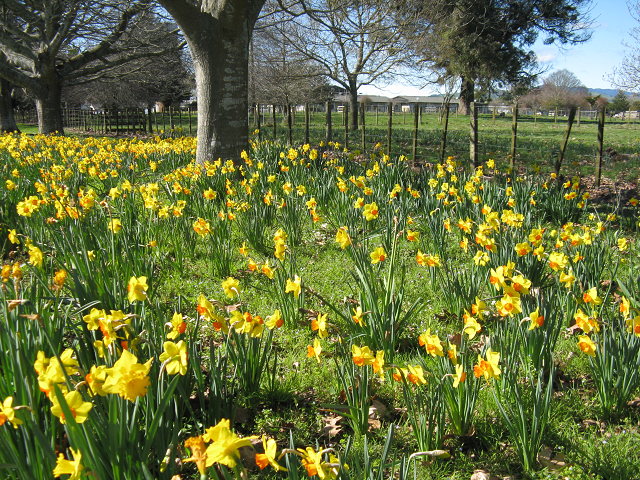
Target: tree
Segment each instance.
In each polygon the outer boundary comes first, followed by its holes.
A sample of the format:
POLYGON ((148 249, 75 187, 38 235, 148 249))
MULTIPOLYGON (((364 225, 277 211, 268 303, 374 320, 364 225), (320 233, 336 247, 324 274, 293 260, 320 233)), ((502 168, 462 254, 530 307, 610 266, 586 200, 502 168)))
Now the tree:
POLYGON ((19 132, 14 116, 13 109, 13 96, 14 86, 7 80, 0 77, 0 132, 6 133, 19 132))
MULTIPOLYGON (((249 80, 250 89, 249 94, 251 102, 286 105, 291 103, 296 104, 311 102, 321 102, 317 93, 327 84, 321 70, 307 58, 302 55, 279 34, 282 27, 274 27, 275 21, 270 20, 270 24, 262 28, 256 28, 252 41, 252 47, 250 53, 249 80)), ((285 22, 284 17, 280 22, 285 22)))
POLYGON ((450 1, 429 0, 415 3, 422 6, 420 12, 425 24, 430 26, 417 34, 411 33, 416 39, 415 49, 422 60, 438 71, 461 79, 460 107, 464 113, 468 104, 474 100, 476 86, 485 87, 493 81, 500 84, 530 82, 537 74, 537 63, 535 54, 530 48, 541 33, 545 36, 545 43, 574 44, 588 40, 590 33, 585 29, 589 24, 586 8, 591 0, 454 0, 450 1))
POLYGON ((6 62, 0 62, 0 76, 29 91, 35 98, 40 133, 63 132, 61 96, 63 86, 81 78, 93 76, 132 60, 161 53, 159 49, 143 42, 137 32, 138 21, 149 9, 151 0, 120 2, 114 0, 94 1, 79 0, 53 1, 47 0, 35 1, 5 0, 0 7, 0 50, 6 58, 6 62))
POLYGON ((621 90, 618 90, 617 94, 612 100, 609 105, 610 110, 615 113, 624 112, 628 111, 630 107, 630 102, 625 92, 621 90))
POLYGON ((402 33, 402 25, 398 23, 395 6, 392 2, 372 1, 367 0, 338 2, 330 0, 315 0, 307 3, 301 2, 301 10, 288 10, 295 15, 280 31, 285 40, 302 55, 316 64, 325 76, 349 91, 350 129, 358 129, 358 105, 357 94, 360 87, 389 79, 394 76, 394 70, 404 63, 408 53, 406 37, 402 33))
POLYGON ((177 22, 188 44, 194 65, 198 102, 198 135, 196 159, 198 163, 219 158, 237 159, 243 149, 248 148, 248 79, 249 47, 255 25, 265 0, 158 0, 177 22))
POLYGON ((122 106, 129 107, 152 106, 157 102, 170 106, 190 97, 195 85, 192 66, 184 44, 174 24, 160 21, 156 18, 150 17, 143 21, 148 23, 142 30, 146 35, 144 42, 158 46, 165 50, 164 54, 147 57, 134 62, 129 62, 99 74, 97 79, 92 76, 68 82, 63 91, 63 101, 78 105, 90 103, 102 106, 122 106))
POLYGON ((588 92, 580 80, 571 72, 565 69, 554 72, 544 79, 541 91, 541 103, 544 107, 549 109, 558 108, 568 108, 581 106, 585 105, 585 98, 588 92))
MULTIPOLYGON (((638 93, 640 92, 640 26, 637 25, 631 30, 630 35, 633 41, 629 42, 623 42, 623 45, 630 50, 625 56, 620 67, 616 68, 609 77, 611 82, 622 90, 626 90, 638 93)), ((640 0, 627 0, 627 4, 630 14, 636 22, 640 23, 640 0)))

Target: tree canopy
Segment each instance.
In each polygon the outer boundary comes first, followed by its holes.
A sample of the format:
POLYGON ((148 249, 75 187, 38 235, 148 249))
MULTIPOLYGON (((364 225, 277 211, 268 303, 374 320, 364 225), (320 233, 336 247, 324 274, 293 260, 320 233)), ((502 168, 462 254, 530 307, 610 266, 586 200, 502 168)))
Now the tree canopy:
POLYGON ((0 75, 15 85, 25 88, 35 97, 41 133, 63 132, 61 109, 62 86, 98 76, 103 72, 133 60, 161 53, 163 49, 147 42, 148 36, 141 34, 141 18, 150 11, 151 0, 143 0, 122 2, 111 0, 94 1, 80 0, 50 1, 35 1, 5 0, 0 7, 0 49, 6 60, 0 63, 0 75))
POLYGON ((443 75, 461 78, 461 103, 463 108, 474 99, 475 86, 486 86, 492 82, 508 84, 531 82, 539 73, 536 55, 530 48, 540 35, 544 36, 545 43, 573 44, 583 42, 590 38, 588 12, 589 0, 428 0, 414 4, 421 13, 422 23, 417 25, 412 34, 416 39, 414 47, 423 63, 443 75))

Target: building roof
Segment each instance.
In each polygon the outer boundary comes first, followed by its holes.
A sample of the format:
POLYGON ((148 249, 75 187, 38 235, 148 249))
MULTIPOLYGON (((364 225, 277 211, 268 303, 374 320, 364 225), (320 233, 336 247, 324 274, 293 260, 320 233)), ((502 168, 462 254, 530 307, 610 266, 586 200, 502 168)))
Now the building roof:
MULTIPOLYGON (((359 102, 364 98, 369 99, 370 103, 374 103, 385 104, 391 102, 395 104, 402 103, 409 104, 418 103, 435 105, 434 104, 439 105, 443 103, 445 97, 436 95, 426 96, 397 96, 392 98, 384 96, 370 95, 362 95, 358 95, 359 102)), ((346 103, 349 102, 350 96, 346 94, 342 94, 334 96, 334 102, 342 102, 346 103)), ((459 100, 453 97, 450 101, 451 104, 458 104, 459 100)))

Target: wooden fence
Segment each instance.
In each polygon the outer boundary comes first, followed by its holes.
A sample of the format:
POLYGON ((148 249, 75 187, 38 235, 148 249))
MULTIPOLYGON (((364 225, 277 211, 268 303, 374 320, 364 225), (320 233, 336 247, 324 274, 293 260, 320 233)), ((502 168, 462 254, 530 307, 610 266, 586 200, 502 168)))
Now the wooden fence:
MULTIPOLYGON (((544 161, 555 163, 556 172, 567 156, 592 157, 596 166, 596 174, 599 182, 603 156, 603 134, 605 121, 612 125, 631 127, 633 112, 629 112, 621 119, 606 118, 604 112, 554 111, 542 117, 536 110, 514 109, 510 112, 500 111, 499 107, 473 106, 469 121, 466 138, 459 125, 455 132, 449 129, 451 115, 458 116, 456 108, 435 108, 431 105, 412 104, 398 112, 397 105, 390 103, 384 106, 360 105, 358 129, 351 131, 349 105, 336 105, 328 102, 323 105, 253 105, 248 112, 250 131, 259 141, 265 139, 290 143, 338 143, 342 147, 365 154, 382 151, 393 158, 403 155, 414 164, 426 162, 441 162, 449 155, 460 157, 467 155, 471 164, 478 165, 482 155, 506 155, 513 169, 519 156, 526 155, 532 156, 533 143, 519 137, 519 124, 526 126, 551 125, 556 129, 564 129, 564 135, 557 134, 548 152, 543 153, 544 161), (597 145, 597 153, 572 153, 568 145, 573 124, 580 128, 581 122, 587 126, 598 124, 597 140, 594 132, 593 144, 597 145), (497 134, 490 132, 489 125, 505 124, 502 116, 510 116, 512 123, 510 130, 497 134)), ((158 111, 139 109, 108 109, 101 111, 65 108, 63 112, 64 128, 79 133, 99 134, 132 135, 192 136, 196 134, 197 111, 193 108, 158 111)), ((38 123, 34 111, 16 111, 16 122, 25 124, 38 123)))

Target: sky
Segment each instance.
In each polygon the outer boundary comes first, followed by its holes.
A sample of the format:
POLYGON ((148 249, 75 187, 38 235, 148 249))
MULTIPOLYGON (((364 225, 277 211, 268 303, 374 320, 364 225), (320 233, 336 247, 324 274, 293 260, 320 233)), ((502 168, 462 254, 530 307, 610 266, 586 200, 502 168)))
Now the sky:
MULTIPOLYGON (((630 34, 633 28, 640 25, 630 14, 625 0, 592 0, 590 16, 593 20, 592 38, 587 42, 579 45, 566 47, 562 50, 554 45, 544 45, 541 39, 532 47, 538 57, 539 63, 546 68, 547 74, 562 69, 566 69, 574 73, 586 87, 612 89, 617 88, 609 82, 609 77, 613 72, 614 68, 620 65, 626 53, 630 50, 623 45, 624 41, 633 45, 633 39, 630 34)), ((438 92, 429 86, 423 89, 407 86, 397 83, 385 87, 381 89, 370 86, 363 87, 359 90, 361 94, 390 96, 403 95, 430 95, 438 92)))

